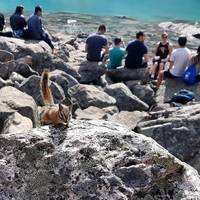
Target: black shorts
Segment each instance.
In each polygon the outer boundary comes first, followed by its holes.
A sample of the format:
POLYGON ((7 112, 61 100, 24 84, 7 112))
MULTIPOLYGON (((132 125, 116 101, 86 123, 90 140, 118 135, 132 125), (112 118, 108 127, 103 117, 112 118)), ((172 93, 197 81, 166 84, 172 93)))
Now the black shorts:
POLYGON ((171 74, 169 70, 165 71, 164 72, 164 77, 171 78, 180 78, 178 77, 177 77, 171 74))

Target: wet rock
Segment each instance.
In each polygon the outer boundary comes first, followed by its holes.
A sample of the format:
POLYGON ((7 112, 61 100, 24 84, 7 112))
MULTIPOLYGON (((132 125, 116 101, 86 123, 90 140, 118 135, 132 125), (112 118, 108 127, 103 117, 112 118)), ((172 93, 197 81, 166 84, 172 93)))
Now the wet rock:
MULTIPOLYGON (((24 92, 33 97, 37 104, 37 105, 42 106, 44 105, 43 100, 41 95, 40 84, 40 77, 34 75, 28 78, 23 82, 21 84, 19 89, 24 92)), ((50 85, 51 91, 52 89, 52 94, 54 98, 54 102, 57 103, 61 103, 65 98, 65 94, 62 88, 57 83, 51 82, 50 85)))
POLYGON ((0 88, 7 86, 12 86, 15 84, 10 80, 5 80, 0 77, 0 88))
POLYGON ((126 85, 122 83, 118 83, 110 85, 105 88, 105 92, 116 99, 117 103, 116 105, 118 106, 119 110, 129 111, 133 111, 137 110, 141 111, 145 111, 148 109, 148 105, 139 99, 139 98, 132 94, 132 93, 126 85))
POLYGON ((141 200, 192 199, 199 197, 200 193, 200 178, 197 172, 188 165, 181 162, 170 154, 153 140, 142 135, 127 130, 118 125, 102 121, 79 121, 73 120, 68 130, 61 130, 46 126, 28 132, 4 134, 0 134, 0 173, 1 195, 2 199, 9 199, 13 197, 16 199, 66 199, 70 200, 79 199, 108 199, 112 200, 127 199, 141 200))
POLYGON ((149 86, 151 85, 143 85, 140 83, 133 81, 129 81, 127 82, 126 83, 126 84, 133 94, 137 96, 140 99, 149 105, 155 104, 155 93, 151 87, 149 86))
POLYGON ((116 102, 116 100, 112 97, 110 96, 106 93, 100 90, 96 87, 91 85, 85 85, 79 84, 69 89, 69 94, 75 102, 77 102, 82 109, 89 108, 87 107, 94 106, 100 108, 108 107, 109 106, 113 106, 116 102))
POLYGON ((31 120, 31 119, 28 118, 23 116, 16 112, 15 112, 6 119, 3 125, 3 129, 1 133, 1 134, 16 133, 14 134, 19 133, 21 133, 22 132, 31 130, 33 128, 33 124, 31 120))
POLYGON ((0 110, 0 116, 2 116, 3 120, 6 120, 6 117, 8 117, 9 113, 13 114, 13 111, 20 113, 23 116, 28 118, 32 120, 34 128, 35 127, 39 125, 39 121, 37 109, 37 106, 33 98, 30 96, 10 86, 6 87, 3 87, 0 91, 0 105, 2 106, 2 110, 0 110))
POLYGON ((119 113, 117 113, 112 116, 110 120, 110 121, 121 124, 122 125, 127 127, 132 130, 134 130, 138 123, 148 117, 148 114, 144 112, 136 111, 130 112, 126 111, 122 111, 119 113))
POLYGON ((86 61, 84 62, 82 62, 78 70, 78 74, 79 73, 81 78, 80 79, 80 83, 82 83, 86 84, 90 83, 94 81, 98 81, 100 77, 104 74, 105 74, 106 70, 105 65, 101 63, 96 62, 92 62, 86 61))
POLYGON ((199 171, 200 171, 199 163, 200 157, 199 144, 200 146, 200 139, 199 132, 200 126, 199 122, 200 118, 200 106, 198 103, 197 105, 185 106, 181 108, 170 108, 163 110, 155 112, 150 113, 150 118, 147 120, 138 124, 137 131, 140 133, 153 138, 154 139, 171 153, 183 161, 186 162, 194 167, 199 171))

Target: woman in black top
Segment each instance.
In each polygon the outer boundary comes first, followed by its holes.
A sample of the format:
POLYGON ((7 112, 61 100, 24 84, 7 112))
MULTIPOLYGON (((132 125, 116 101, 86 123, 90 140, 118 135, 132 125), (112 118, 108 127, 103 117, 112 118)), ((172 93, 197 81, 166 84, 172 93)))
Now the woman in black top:
POLYGON ((153 65, 151 69, 151 77, 154 79, 156 79, 158 75, 161 70, 164 70, 165 65, 168 60, 169 57, 172 51, 172 47, 169 42, 168 39, 168 35, 165 31, 161 36, 161 42, 158 43, 156 47, 155 53, 156 55, 153 60, 153 65))

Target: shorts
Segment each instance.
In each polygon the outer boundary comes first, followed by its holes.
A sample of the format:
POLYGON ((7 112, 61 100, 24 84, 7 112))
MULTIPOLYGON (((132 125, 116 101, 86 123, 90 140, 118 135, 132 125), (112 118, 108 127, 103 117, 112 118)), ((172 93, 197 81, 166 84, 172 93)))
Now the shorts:
POLYGON ((176 76, 175 76, 172 74, 171 74, 170 70, 168 70, 164 72, 164 77, 171 78, 180 78, 176 76))

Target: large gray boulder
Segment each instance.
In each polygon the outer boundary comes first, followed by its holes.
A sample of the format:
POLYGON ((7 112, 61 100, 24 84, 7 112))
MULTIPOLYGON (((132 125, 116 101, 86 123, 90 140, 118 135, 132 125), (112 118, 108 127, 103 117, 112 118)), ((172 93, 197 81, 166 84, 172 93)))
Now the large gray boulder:
POLYGON ((110 121, 121 124, 121 125, 125 126, 130 129, 133 130, 135 129, 139 122, 143 121, 144 120, 148 117, 148 114, 145 112, 135 111, 131 112, 127 111, 122 111, 120 112, 115 114, 108 120, 110 121))
POLYGON ((142 135, 127 130, 118 125, 101 121, 73 121, 69 129, 65 130, 56 129, 46 126, 28 132, 4 134, 0 135, 0 189, 0 195, 1 199, 6 200, 44 199, 91 200, 163 200, 171 199, 178 200, 188 199, 196 200, 200 195, 200 178, 197 172, 190 166, 181 162, 170 154, 153 140, 142 135))
POLYGON ((137 81, 130 81, 126 82, 126 84, 133 94, 137 96, 140 99, 149 105, 155 104, 155 93, 153 89, 151 88, 149 84, 145 84, 145 85, 142 84, 137 81))
POLYGON ((0 78, 6 79, 5 80, 9 78, 10 74, 14 71, 15 67, 14 56, 13 54, 9 52, 4 50, 0 50, 0 78))
POLYGON ((116 100, 112 97, 107 94, 96 87, 92 85, 85 85, 79 84, 69 89, 69 94, 79 105, 82 109, 89 108, 87 107, 94 106, 100 108, 108 107, 109 106, 113 106, 116 102, 116 100))
POLYGON ((145 111, 148 109, 148 105, 141 100, 139 98, 132 94, 132 93, 126 85, 122 83, 118 83, 110 85, 105 88, 105 92, 116 99, 119 110, 129 111, 133 111, 137 110, 141 111, 145 111))
POLYGON ((153 138, 154 139, 171 153, 183 161, 186 162, 196 168, 200 173, 200 167, 199 163, 200 159, 200 148, 199 150, 200 142, 200 104, 194 105, 186 106, 182 108, 168 108, 168 109, 150 113, 150 118, 145 121, 138 124, 137 132, 153 138))
MULTIPOLYGON (((37 104, 37 105, 41 106, 45 105, 44 104, 41 94, 40 83, 40 77, 38 76, 33 75, 21 83, 19 89, 24 92, 33 97, 37 104)), ((57 83, 51 82, 50 83, 50 89, 52 90, 52 94, 54 98, 54 102, 56 103, 60 103, 65 100, 65 94, 61 86, 60 87, 57 83)))
POLYGON ((84 61, 84 63, 83 61, 79 67, 78 72, 80 75, 80 83, 87 84, 92 82, 95 81, 99 80, 100 76, 101 77, 104 73, 105 75, 106 69, 105 65, 99 62, 94 62, 84 61))
POLYGON ((39 118, 38 113, 37 106, 33 98, 30 96, 24 93, 13 87, 9 86, 7 87, 3 87, 0 91, 0 124, 3 124, 7 117, 17 111, 19 113, 23 116, 28 118, 32 120, 33 124, 34 128, 35 127, 39 125, 39 118))
POLYGON ((33 124, 31 120, 31 119, 28 118, 21 115, 17 112, 14 113, 7 118, 4 122, 3 127, 1 134, 16 133, 14 134, 19 133, 31 130, 33 128, 33 124))

